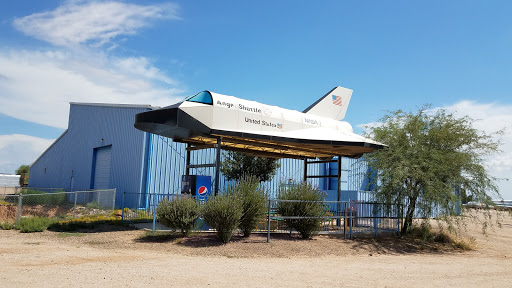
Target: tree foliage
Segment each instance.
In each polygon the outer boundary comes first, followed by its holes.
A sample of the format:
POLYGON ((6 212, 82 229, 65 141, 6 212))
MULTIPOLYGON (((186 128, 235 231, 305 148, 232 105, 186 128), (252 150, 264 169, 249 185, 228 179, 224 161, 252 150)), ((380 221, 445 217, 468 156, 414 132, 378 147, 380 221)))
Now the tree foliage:
POLYGON ((29 175, 30 167, 29 165, 22 165, 15 171, 16 175, 20 175, 19 182, 21 187, 29 185, 28 184, 28 179, 29 175))
POLYGON ((17 175, 28 174, 30 169, 30 166, 28 165, 21 165, 18 169, 17 168, 15 172, 16 174, 17 175))
POLYGON ((489 175, 484 164, 485 157, 498 152, 500 143, 496 140, 496 136, 503 133, 503 131, 487 134, 474 128, 472 124, 474 120, 469 117, 458 118, 444 110, 429 111, 425 105, 415 113, 399 111, 392 112, 381 120, 383 124, 377 127, 370 127, 368 136, 387 145, 387 147, 367 155, 368 163, 372 171, 378 199, 390 204, 405 203, 405 221, 402 229, 405 233, 412 223, 413 216, 418 213, 423 216, 431 215, 433 207, 439 207, 443 215, 453 215, 461 196, 459 192, 462 188, 466 195, 473 200, 492 205, 491 196, 500 196, 496 183, 497 179, 489 175))
POLYGON ((255 176, 261 183, 270 180, 275 175, 276 171, 280 166, 278 159, 259 157, 253 156, 239 152, 229 151, 223 155, 226 157, 221 166, 221 171, 228 180, 238 180, 242 178, 242 176, 247 175, 255 176))

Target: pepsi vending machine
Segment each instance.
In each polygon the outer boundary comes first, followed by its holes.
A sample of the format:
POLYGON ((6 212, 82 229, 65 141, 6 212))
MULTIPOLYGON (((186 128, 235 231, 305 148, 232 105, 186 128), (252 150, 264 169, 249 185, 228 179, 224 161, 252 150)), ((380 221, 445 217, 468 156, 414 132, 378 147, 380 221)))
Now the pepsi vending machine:
POLYGON ((182 175, 182 187, 181 194, 188 194, 193 197, 195 197, 197 201, 202 203, 206 202, 211 195, 212 195, 211 190, 211 176, 193 175, 182 175))
MULTIPOLYGON (((200 204, 204 204, 212 195, 211 190, 211 176, 193 175, 182 175, 182 194, 187 194, 195 198, 200 204)), ((209 228, 201 217, 196 220, 195 226, 200 230, 209 230, 209 228)))

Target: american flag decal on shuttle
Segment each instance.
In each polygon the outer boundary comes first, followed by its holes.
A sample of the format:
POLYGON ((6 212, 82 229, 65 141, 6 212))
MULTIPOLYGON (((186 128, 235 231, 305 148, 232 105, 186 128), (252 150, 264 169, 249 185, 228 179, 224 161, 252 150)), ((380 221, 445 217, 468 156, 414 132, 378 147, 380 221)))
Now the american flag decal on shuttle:
POLYGON ((332 95, 332 100, 334 105, 342 106, 342 100, 340 96, 332 95))

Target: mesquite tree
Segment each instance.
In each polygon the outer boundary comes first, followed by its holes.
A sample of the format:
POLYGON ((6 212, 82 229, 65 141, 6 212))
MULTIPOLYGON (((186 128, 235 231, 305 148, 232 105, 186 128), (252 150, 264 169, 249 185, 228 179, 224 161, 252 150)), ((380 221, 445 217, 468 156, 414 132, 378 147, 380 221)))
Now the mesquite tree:
POLYGON ((415 113, 399 111, 392 112, 381 120, 382 125, 368 128, 370 137, 387 145, 387 147, 367 155, 368 164, 371 168, 377 198, 389 204, 405 204, 404 224, 401 231, 405 233, 410 226, 415 215, 428 216, 434 207, 440 209, 443 215, 453 215, 457 204, 460 200, 460 188, 474 200, 492 206, 491 196, 500 197, 496 183, 497 179, 489 175, 485 167, 485 157, 498 152, 500 143, 495 136, 500 135, 503 131, 487 134, 474 128, 471 124, 475 121, 469 117, 458 118, 444 110, 429 111, 425 105, 415 113))
POLYGON ((256 177, 261 183, 272 179, 280 165, 277 159, 252 156, 241 152, 229 151, 223 155, 226 157, 221 166, 221 171, 228 180, 240 180, 244 175, 256 177))

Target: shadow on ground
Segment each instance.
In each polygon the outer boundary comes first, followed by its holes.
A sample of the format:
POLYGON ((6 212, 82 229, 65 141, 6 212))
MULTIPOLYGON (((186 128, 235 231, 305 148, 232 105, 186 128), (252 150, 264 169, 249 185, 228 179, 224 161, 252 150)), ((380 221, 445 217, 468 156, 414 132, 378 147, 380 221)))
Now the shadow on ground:
POLYGON ((110 232, 127 231, 138 230, 130 225, 128 225, 121 223, 111 223, 113 224, 105 223, 80 223, 64 224, 56 223, 49 226, 47 230, 55 232, 65 232, 88 233, 99 233, 110 232))
MULTIPOLYGON (((448 253, 456 251, 450 244, 432 243, 409 237, 401 237, 393 234, 385 235, 380 235, 377 239, 369 235, 358 235, 351 239, 344 239, 343 235, 322 235, 316 236, 311 239, 303 239, 294 233, 291 237, 289 233, 276 233, 271 235, 270 244, 277 244, 292 247, 296 244, 303 248, 308 247, 314 251, 317 241, 323 238, 332 241, 331 246, 342 245, 347 249, 353 249, 354 251, 381 254, 437 254, 448 253)), ((153 233, 148 231, 145 235, 138 237, 134 242, 143 243, 164 243, 175 244, 183 247, 198 248, 214 247, 226 245, 218 239, 215 233, 194 233, 188 236, 184 236, 179 233, 171 231, 158 231, 153 233)), ((240 235, 234 235, 228 244, 242 243, 257 244, 266 244, 267 238, 266 233, 254 233, 249 237, 244 237, 240 235)))
MULTIPOLYGON (((439 243, 433 243, 406 236, 388 235, 383 235, 376 238, 368 235, 359 235, 351 239, 344 240, 350 242, 349 246, 358 251, 362 250, 382 254, 440 254, 448 252, 453 252, 453 248, 451 245, 439 243)), ((333 238, 338 236, 329 236, 333 238)))

